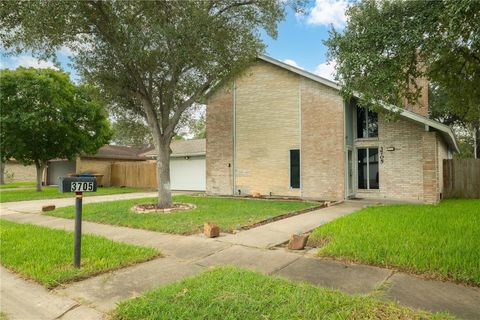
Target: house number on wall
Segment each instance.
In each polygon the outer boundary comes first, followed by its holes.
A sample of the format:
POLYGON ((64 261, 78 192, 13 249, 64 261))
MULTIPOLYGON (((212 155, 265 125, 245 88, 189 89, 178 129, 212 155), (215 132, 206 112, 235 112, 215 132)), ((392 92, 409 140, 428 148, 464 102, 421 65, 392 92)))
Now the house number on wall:
POLYGON ((384 162, 384 158, 383 147, 380 147, 380 163, 383 164, 384 162))

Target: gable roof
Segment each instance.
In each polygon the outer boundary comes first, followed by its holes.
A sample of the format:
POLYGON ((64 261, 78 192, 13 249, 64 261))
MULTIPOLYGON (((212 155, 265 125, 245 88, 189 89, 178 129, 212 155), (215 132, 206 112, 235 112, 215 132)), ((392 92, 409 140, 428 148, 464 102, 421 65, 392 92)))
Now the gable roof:
MULTIPOLYGON (((418 114, 405 109, 400 109, 392 105, 382 104, 382 105, 386 110, 399 112, 402 117, 421 123, 438 131, 442 136, 452 150, 459 153, 459 149, 455 137, 450 127, 418 114)), ((261 54, 258 59, 288 70, 301 76, 307 78, 331 88, 339 91, 341 88, 338 83, 309 72, 294 66, 285 63, 276 59, 261 54)), ((361 95, 357 94, 355 95, 357 98, 361 95)))
MULTIPOLYGON (((172 151, 171 157, 198 156, 202 156, 206 154, 206 139, 194 139, 190 140, 178 140, 172 141, 170 147, 172 151)), ((154 147, 150 147, 148 151, 141 153, 140 156, 150 158, 156 158, 156 155, 154 147)))

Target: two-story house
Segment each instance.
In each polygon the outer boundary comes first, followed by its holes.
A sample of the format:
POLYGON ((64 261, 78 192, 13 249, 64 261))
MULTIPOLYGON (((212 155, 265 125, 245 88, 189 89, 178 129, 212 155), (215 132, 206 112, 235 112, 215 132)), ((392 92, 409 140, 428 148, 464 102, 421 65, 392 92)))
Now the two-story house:
POLYGON ((458 149, 454 136, 450 128, 428 118, 428 90, 425 85, 421 100, 414 106, 408 106, 395 121, 388 121, 382 114, 369 111, 357 105, 355 101, 344 101, 336 83, 263 55, 258 61, 239 77, 215 90, 209 95, 207 103, 206 182, 206 193, 220 195, 244 195, 256 192, 267 195, 329 200, 340 200, 348 198, 384 199, 436 203, 442 197, 442 160, 451 157, 458 149))

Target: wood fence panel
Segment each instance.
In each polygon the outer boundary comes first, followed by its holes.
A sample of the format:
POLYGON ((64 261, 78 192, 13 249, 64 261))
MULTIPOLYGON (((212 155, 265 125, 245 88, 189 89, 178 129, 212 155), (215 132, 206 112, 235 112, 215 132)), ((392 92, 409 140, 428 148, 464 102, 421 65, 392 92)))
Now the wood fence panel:
POLYGON ((444 194, 445 198, 480 198, 480 159, 443 159, 444 194))
POLYGON ((156 170, 156 162, 118 162, 113 164, 112 163, 111 180, 111 186, 119 186, 155 189, 157 187, 156 170))

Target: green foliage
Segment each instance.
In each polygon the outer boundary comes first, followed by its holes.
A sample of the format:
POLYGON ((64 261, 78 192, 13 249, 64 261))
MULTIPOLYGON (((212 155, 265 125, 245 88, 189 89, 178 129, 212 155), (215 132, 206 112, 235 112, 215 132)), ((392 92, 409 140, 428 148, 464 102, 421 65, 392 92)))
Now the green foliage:
POLYGON ((327 44, 329 48, 329 57, 337 62, 337 77, 343 88, 343 93, 349 97, 355 92, 361 93, 363 104, 378 107, 378 101, 383 101, 402 108, 406 97, 411 104, 415 102, 421 92, 415 80, 424 76, 435 86, 441 87, 447 99, 450 113, 461 117, 468 122, 480 119, 480 86, 480 23, 480 2, 475 0, 410 1, 366 0, 353 3, 347 11, 349 18, 346 28, 343 32, 332 30, 327 44))
MULTIPOLYGON (((217 223, 223 232, 235 231, 237 224, 247 226, 266 219, 270 216, 273 217, 287 213, 312 207, 319 204, 314 202, 234 199, 206 197, 177 196, 173 199, 177 202, 196 204, 197 208, 192 210, 170 214, 134 213, 130 210, 137 203, 152 203, 154 199, 139 199, 100 203, 84 205, 84 220, 95 222, 124 226, 171 233, 188 234, 200 232, 205 222, 217 223)), ((74 218, 74 207, 65 207, 49 212, 49 215, 66 218, 74 218)))
POLYGON ((0 220, 0 234, 2 241, 0 248, 1 264, 7 268, 19 273, 38 282, 47 287, 51 288, 63 283, 88 277, 100 273, 148 260, 159 255, 158 251, 152 248, 147 248, 121 243, 117 243, 102 237, 91 235, 82 235, 82 261, 81 268, 74 268, 72 262, 74 233, 61 230, 55 230, 43 227, 26 224, 19 224, 5 220, 0 220))
POLYGON ((364 263, 397 268, 405 270, 477 285, 480 285, 480 210, 480 200, 444 200, 438 205, 407 205, 375 206, 336 220, 318 228, 312 234, 309 241, 326 244, 319 250, 319 255, 337 257, 364 263))
POLYGON ((84 85, 76 87, 69 79, 69 75, 63 72, 47 69, 19 68, 15 70, 1 70, 0 75, 1 79, 0 86, 1 113, 0 122, 2 128, 1 133, 1 150, 3 159, 14 158, 24 165, 37 164, 45 164, 49 160, 57 158, 73 159, 82 152, 94 153, 110 138, 110 129, 103 106, 98 101, 95 96, 95 91, 92 87, 84 85))
POLYGON ((143 119, 137 119, 134 117, 122 117, 117 119, 112 123, 113 135, 111 141, 119 145, 133 146, 139 148, 147 146, 153 145, 153 141, 152 137, 151 132, 147 125, 145 124, 143 119))
POLYGON ((171 202, 170 190, 165 189, 169 182, 168 161, 169 144, 176 133, 176 128, 183 114, 195 102, 201 101, 209 90, 222 81, 227 80, 243 70, 265 49, 260 37, 260 30, 265 30, 270 36, 276 36, 276 24, 284 15, 285 2, 275 0, 181 1, 75 1, 63 2, 45 0, 33 2, 29 1, 0 2, 0 38, 4 47, 11 52, 17 49, 29 49, 35 53, 53 57, 61 45, 70 48, 75 54, 73 59, 75 67, 84 79, 100 87, 105 99, 112 103, 112 108, 127 110, 144 118, 150 129, 159 154, 157 158, 160 163, 159 169, 163 181, 159 181, 160 205, 168 206, 171 202))
POLYGON ((278 277, 274 277, 251 271, 232 267, 217 267, 194 277, 152 290, 137 298, 120 303, 113 313, 113 319, 120 320, 161 319, 313 319, 451 319, 447 314, 433 314, 423 311, 414 311, 391 302, 382 302, 370 296, 350 296, 335 290, 327 289, 304 283, 295 283, 278 277))
MULTIPOLYGON (((19 188, 16 190, 0 190, 0 203, 5 202, 20 201, 24 201, 45 199, 64 198, 73 197, 72 193, 61 193, 58 191, 58 187, 53 186, 43 187, 43 192, 39 193, 34 190, 30 189, 25 189, 19 188)), ((95 196, 115 194, 119 194, 136 192, 143 191, 143 190, 135 188, 105 187, 97 188, 97 192, 88 192, 84 193, 84 196, 95 196)), ((8 184, 3 188, 8 188, 8 184)))

